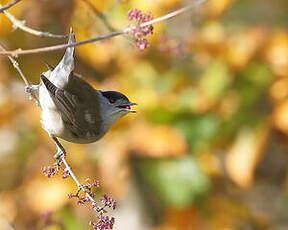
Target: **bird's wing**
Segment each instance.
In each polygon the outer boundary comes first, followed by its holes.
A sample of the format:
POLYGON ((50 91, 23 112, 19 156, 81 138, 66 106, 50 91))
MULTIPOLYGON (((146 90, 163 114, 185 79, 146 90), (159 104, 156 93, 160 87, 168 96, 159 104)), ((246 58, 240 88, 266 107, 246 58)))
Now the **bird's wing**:
MULTIPOLYGON (((41 75, 41 79, 48 91, 60 114, 67 128, 77 137, 85 136, 89 132, 93 135, 97 135, 97 132, 100 132, 99 127, 100 129, 99 110, 96 101, 96 93, 94 98, 90 98, 93 97, 93 93, 88 99, 83 91, 84 95, 78 95, 68 92, 67 90, 58 88, 49 81, 45 76, 41 75)), ((79 86, 79 92, 81 92, 81 86, 79 86)))

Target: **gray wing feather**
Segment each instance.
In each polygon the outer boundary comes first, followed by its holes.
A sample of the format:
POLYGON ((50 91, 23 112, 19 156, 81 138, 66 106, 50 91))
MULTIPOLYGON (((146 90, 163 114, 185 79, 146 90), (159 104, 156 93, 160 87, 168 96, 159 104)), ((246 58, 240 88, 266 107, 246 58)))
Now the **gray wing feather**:
MULTIPOLYGON (((86 136, 87 132, 91 133, 95 135, 99 132, 100 124, 99 110, 97 106, 97 96, 93 97, 94 89, 87 83, 81 79, 74 79, 77 81, 81 81, 82 84, 76 84, 78 88, 74 93, 66 91, 68 90, 58 88, 49 81, 45 76, 41 75, 41 79, 48 91, 52 99, 60 113, 66 127, 77 137, 86 136), (89 120, 85 118, 85 113, 89 113, 89 120), (83 94, 79 95, 75 94, 75 92, 82 92, 83 94), (88 89, 83 89, 83 87, 86 88, 88 89)), ((71 88, 73 92, 73 87, 71 87, 71 88)))

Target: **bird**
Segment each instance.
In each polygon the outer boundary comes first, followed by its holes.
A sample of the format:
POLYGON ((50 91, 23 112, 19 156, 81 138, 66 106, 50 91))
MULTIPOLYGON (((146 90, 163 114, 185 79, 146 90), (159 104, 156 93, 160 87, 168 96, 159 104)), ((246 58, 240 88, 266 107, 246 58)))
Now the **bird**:
MULTIPOLYGON (((42 73, 40 77, 40 84, 32 86, 26 91, 38 90, 39 103, 41 110, 41 123, 43 128, 55 142, 58 150, 54 156, 57 160, 64 154, 65 156, 65 150, 57 138, 59 138, 74 143, 85 144, 95 142, 102 138, 106 134, 113 124, 128 113, 137 113, 130 107, 137 104, 131 101, 122 93, 115 91, 106 91, 94 89, 90 84, 74 72, 74 45, 67 48, 63 57, 56 67, 47 64, 49 70, 42 73)), ((69 37, 68 44, 75 43, 75 36, 71 27, 69 37)))

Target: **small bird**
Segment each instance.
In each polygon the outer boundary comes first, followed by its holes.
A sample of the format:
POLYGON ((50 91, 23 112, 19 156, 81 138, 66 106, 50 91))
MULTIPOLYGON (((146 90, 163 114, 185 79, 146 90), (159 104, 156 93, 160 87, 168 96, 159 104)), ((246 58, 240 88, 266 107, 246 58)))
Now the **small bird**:
MULTIPOLYGON (((38 89, 39 95, 39 100, 41 111, 41 122, 42 126, 54 140, 59 150, 54 157, 59 158, 61 154, 65 154, 65 150, 60 143, 57 138, 58 137, 67 141, 81 144, 94 142, 102 138, 116 121, 128 113, 135 113, 136 111, 132 110, 130 106, 137 104, 130 102, 126 96, 116 91, 103 91, 94 89, 90 84, 73 72, 74 68, 74 47, 68 47, 62 59, 56 67, 48 65, 49 70, 41 74, 41 79, 40 83, 37 87, 33 86, 30 90, 38 89)), ((75 43, 75 37, 71 28, 70 32, 68 44, 75 43)))

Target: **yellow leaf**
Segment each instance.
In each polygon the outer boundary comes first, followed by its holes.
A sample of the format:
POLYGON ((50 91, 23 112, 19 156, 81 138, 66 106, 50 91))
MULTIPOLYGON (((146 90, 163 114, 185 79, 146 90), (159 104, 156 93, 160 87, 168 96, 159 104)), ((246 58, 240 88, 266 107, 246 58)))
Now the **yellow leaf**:
POLYGON ((257 127, 253 129, 247 128, 242 128, 239 132, 226 157, 225 162, 227 172, 232 181, 241 187, 245 188, 251 185, 253 181, 253 177, 255 168, 258 162, 261 157, 263 152, 263 148, 267 139, 269 130, 267 126, 262 125, 257 127))
POLYGON ((211 0, 207 2, 207 11, 208 15, 215 17, 219 17, 233 2, 233 0, 211 0))
POLYGON ((138 124, 133 127, 131 133, 130 141, 131 143, 130 148, 140 154, 153 157, 177 157, 185 154, 187 150, 187 144, 184 139, 180 132, 172 127, 167 125, 154 125, 138 122, 138 124))
POLYGON ((63 206, 68 200, 66 196, 69 190, 67 184, 68 183, 63 183, 63 178, 57 179, 53 178, 51 182, 47 184, 48 180, 41 180, 36 178, 36 179, 30 181, 26 184, 24 189, 25 191, 25 199, 30 207, 37 212, 41 212, 49 210, 56 210, 63 206))
POLYGON ((288 135, 288 101, 286 98, 286 100, 278 105, 275 110, 273 115, 273 119, 275 127, 277 128, 283 132, 287 135, 288 135))
POLYGON ((105 10, 109 9, 114 3, 114 1, 112 0, 96 0, 98 1, 92 0, 84 0, 86 1, 81 0, 77 0, 77 4, 83 4, 83 2, 88 5, 89 4, 90 4, 101 13, 105 12, 105 10), (89 2, 90 3, 85 3, 85 1, 89 2))
POLYGON ((281 76, 288 76, 288 33, 285 31, 276 31, 272 36, 270 43, 267 50, 266 55, 267 59, 271 66, 275 74, 281 76))
POLYGON ((227 58, 231 65, 238 69, 243 69, 248 63, 251 59, 255 53, 262 45, 265 39, 265 31, 260 28, 250 28, 250 29, 233 34, 229 40, 228 41, 228 45, 227 58))
POLYGON ((278 101, 284 100, 284 99, 288 97, 288 78, 282 78, 275 80, 270 88, 270 94, 273 100, 278 101))

